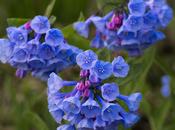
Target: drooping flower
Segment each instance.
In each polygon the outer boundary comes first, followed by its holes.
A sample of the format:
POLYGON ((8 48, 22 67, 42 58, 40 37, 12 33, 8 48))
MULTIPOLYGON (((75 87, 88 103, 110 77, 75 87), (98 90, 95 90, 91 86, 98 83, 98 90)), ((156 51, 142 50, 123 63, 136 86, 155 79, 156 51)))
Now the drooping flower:
POLYGON ((65 69, 74 65, 76 65, 76 58, 75 58, 80 51, 81 53, 81 50, 75 47, 70 45, 66 42, 62 33, 59 29, 55 28, 51 28, 50 22, 49 21, 47 17, 43 16, 36 16, 35 18, 30 21, 19 27, 8 27, 7 30, 7 34, 8 38, 6 39, 0 39, 0 61, 4 63, 9 63, 9 64, 17 69, 16 75, 21 78, 25 76, 26 75, 21 73, 24 72, 31 72, 34 77, 37 77, 43 80, 47 80, 50 73, 54 72, 57 73, 65 69))
MULTIPOLYGON (((108 13, 104 16, 103 17, 97 16, 94 15, 87 19, 87 21, 91 21, 88 25, 84 31, 86 31, 90 32, 88 28, 90 24, 94 24, 96 31, 95 35, 91 42, 91 47, 99 48, 100 49, 104 47, 111 50, 112 51, 119 51, 123 50, 127 51, 130 56, 137 56, 143 54, 144 49, 145 49, 157 42, 165 38, 165 36, 161 31, 160 33, 160 29, 167 27, 170 22, 173 18, 173 11, 171 7, 167 4, 166 0, 129 0, 128 4, 123 7, 123 5, 122 4, 121 8, 115 9, 108 13), (128 11, 124 10, 128 7, 128 11)), ((81 34, 77 28, 73 28, 78 32, 81 36, 81 34)), ((81 21, 81 24, 85 25, 86 21, 84 22, 81 21)), ((89 32, 88 34, 87 32, 86 39, 88 36, 89 32)))
MULTIPOLYGON (((89 66, 88 64, 88 69, 83 69, 82 64, 78 64, 81 69, 80 74, 80 79, 78 82, 74 81, 65 81, 55 74, 54 73, 50 74, 48 81, 48 100, 49 104, 48 108, 52 116, 59 124, 63 119, 67 121, 68 124, 58 127, 59 129, 64 128, 66 129, 70 127, 75 129, 82 130, 117 130, 118 125, 122 124, 126 127, 130 127, 136 123, 139 119, 137 113, 141 99, 142 98, 140 93, 135 93, 128 96, 123 95, 119 93, 119 88, 117 84, 113 83, 104 83, 105 79, 112 75, 112 71, 113 72, 111 63, 103 61, 98 60, 96 56, 94 63, 92 59, 89 66), (118 100, 122 100, 128 105, 129 111, 124 109, 119 103, 118 100), (61 87, 62 88, 68 86, 74 86, 73 89, 65 93, 61 91, 61 87), (108 75, 108 76, 104 78, 104 74, 100 72, 99 74, 97 70, 103 68, 104 66, 105 72, 105 76, 108 75), (108 68, 109 64, 111 69, 106 69, 106 64, 108 68), (96 65, 96 62, 100 62, 100 65, 96 65)), ((77 55, 77 63, 81 55, 89 57, 89 52, 92 54, 96 54, 92 51, 88 50, 89 51, 82 52, 77 55)))
POLYGON ((119 56, 118 57, 114 59, 112 63, 113 67, 113 73, 115 77, 126 77, 128 74, 129 70, 129 66, 125 61, 123 58, 124 57, 119 56))
POLYGON ((80 67, 84 69, 88 69, 92 67, 94 61, 96 61, 98 57, 97 56, 93 51, 89 50, 88 50, 84 52, 83 52, 78 55, 77 55, 76 59, 77 63, 80 67))

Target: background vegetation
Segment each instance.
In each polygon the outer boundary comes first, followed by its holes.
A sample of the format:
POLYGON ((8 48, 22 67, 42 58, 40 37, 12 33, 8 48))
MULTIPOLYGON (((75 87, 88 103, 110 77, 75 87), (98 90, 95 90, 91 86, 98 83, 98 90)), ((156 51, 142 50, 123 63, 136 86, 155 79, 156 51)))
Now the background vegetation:
MULTIPOLYGON (((120 86, 121 92, 127 94, 137 91, 141 91, 144 96, 140 109, 141 120, 138 123, 132 130, 175 130, 175 64, 175 17, 170 25, 165 31, 167 38, 159 43, 146 50, 145 54, 141 57, 133 58, 128 58, 128 61, 131 65, 131 71, 128 77, 123 80, 116 79, 116 81, 120 86), (164 98, 160 93, 161 84, 160 79, 163 74, 167 74, 171 76, 171 96, 168 98, 164 98)), ((15 77, 15 69, 7 65, 0 64, 0 130, 56 130, 57 125, 49 113, 47 108, 46 83, 34 78, 29 75, 22 80, 15 77)), ((80 37, 73 31, 69 25, 78 19, 81 12, 86 18, 97 11, 100 8, 107 2, 116 0, 57 0, 54 7, 52 14, 57 17, 55 26, 60 27, 64 32, 65 36, 70 43, 77 45, 84 49, 88 47, 88 41, 80 37)), ((13 19, 7 20, 7 18, 31 18, 37 15, 43 15, 50 0, 0 0, 0 36, 5 37, 5 28, 10 24, 14 24, 13 19)), ((77 70, 69 69, 67 75, 63 74, 65 78, 70 79, 76 75, 77 70)), ((169 4, 175 9, 175 0, 168 0, 169 4)))

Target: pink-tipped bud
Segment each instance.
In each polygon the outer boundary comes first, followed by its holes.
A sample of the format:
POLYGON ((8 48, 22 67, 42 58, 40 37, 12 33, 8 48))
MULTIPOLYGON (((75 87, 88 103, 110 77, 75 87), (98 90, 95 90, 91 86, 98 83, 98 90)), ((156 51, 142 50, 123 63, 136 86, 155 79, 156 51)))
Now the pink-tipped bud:
POLYGON ((84 90, 85 87, 83 82, 80 82, 77 87, 77 89, 81 91, 84 90))
POLYGON ((91 84, 89 80, 85 81, 85 88, 89 88, 91 84))
POLYGON ((85 91, 83 93, 83 97, 89 97, 90 93, 90 90, 89 89, 85 89, 85 91))
POLYGON ((80 75, 80 77, 88 77, 89 75, 89 71, 87 70, 81 70, 80 75))
POLYGON ((110 30, 116 30, 120 28, 122 26, 123 22, 123 15, 121 14, 114 14, 110 22, 108 23, 107 24, 107 28, 110 30))
POLYGON ((28 22, 24 25, 25 29, 29 30, 31 28, 30 23, 30 21, 28 22))

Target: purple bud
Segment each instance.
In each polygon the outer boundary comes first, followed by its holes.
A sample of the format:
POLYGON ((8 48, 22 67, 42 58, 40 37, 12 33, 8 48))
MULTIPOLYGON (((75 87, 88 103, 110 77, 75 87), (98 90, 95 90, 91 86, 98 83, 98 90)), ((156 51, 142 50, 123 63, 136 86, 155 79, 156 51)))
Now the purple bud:
POLYGON ((88 80, 86 81, 85 82, 85 87, 88 88, 89 88, 91 84, 89 80, 88 80))
POLYGON ((83 92, 83 97, 89 97, 90 94, 90 90, 89 89, 85 89, 84 94, 83 92))
POLYGON ((31 21, 28 22, 24 25, 25 29, 29 30, 30 28, 31 30, 30 22, 31 21))
POLYGON ((26 71, 21 69, 17 69, 16 72, 16 77, 20 78, 24 78, 27 74, 27 72, 26 71))

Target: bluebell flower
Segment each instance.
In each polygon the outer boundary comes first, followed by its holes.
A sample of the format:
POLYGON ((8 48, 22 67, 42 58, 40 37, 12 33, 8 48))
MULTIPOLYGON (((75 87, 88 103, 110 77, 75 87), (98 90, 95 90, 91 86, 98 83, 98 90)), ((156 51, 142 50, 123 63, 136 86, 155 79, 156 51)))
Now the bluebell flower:
POLYGON ((170 22, 173 18, 173 10, 168 6, 163 6, 158 16, 159 17, 160 23, 162 26, 162 27, 166 27, 170 22))
POLYGON ((92 67, 94 61, 96 61, 98 57, 97 56, 93 51, 89 50, 85 51, 81 53, 78 54, 76 58, 76 61, 79 66, 84 69, 88 69, 92 67))
POLYGON ((105 103, 102 110, 102 119, 106 121, 112 122, 121 118, 119 114, 120 110, 121 112, 121 107, 117 104, 109 103, 105 103))
POLYGON ((47 32, 50 28, 50 24, 48 18, 44 16, 35 16, 33 20, 32 20, 30 25, 33 30, 37 33, 42 34, 47 32))
POLYGON ((163 75, 165 76, 162 76, 161 81, 162 82, 161 93, 164 97, 169 97, 170 95, 170 91, 171 93, 170 88, 170 82, 171 78, 167 75, 163 75))
POLYGON ((110 12, 106 15, 107 16, 101 17, 95 16, 91 17, 91 19, 93 23, 97 29, 97 31, 99 31, 105 34, 106 33, 106 29, 104 28, 106 28, 106 24, 108 20, 112 17, 113 13, 113 11, 112 11, 110 12))
POLYGON ((143 22, 144 22, 143 28, 147 29, 151 29, 157 24, 159 20, 158 19, 158 14, 153 10, 152 10, 148 11, 148 12, 144 14, 143 18, 143 22))
POLYGON ((57 128, 57 130, 76 130, 74 126, 66 124, 64 125, 62 125, 57 128))
POLYGON ((13 46, 11 42, 6 39, 0 39, 0 61, 3 63, 7 63, 8 61, 11 57, 13 50, 13 46))
POLYGON ((26 43, 28 39, 27 35, 28 35, 27 31, 23 29, 14 27, 11 27, 7 28, 7 34, 11 42, 13 42, 17 44, 19 44, 26 43))
POLYGON ((54 46, 58 46, 63 43, 64 39, 62 32, 58 29, 54 28, 49 30, 48 30, 46 34, 45 39, 46 43, 47 43, 54 46))
POLYGON ((126 128, 130 128, 131 127, 137 122, 139 122, 137 121, 141 118, 136 114, 135 113, 121 112, 121 113, 122 118, 123 116, 123 121, 126 128))
POLYGON ((116 100, 117 96, 119 96, 119 90, 118 86, 114 83, 108 83, 104 84, 102 87, 101 85, 102 96, 105 100, 109 101, 113 101, 116 100))
POLYGON ((113 67, 113 73, 115 77, 126 77, 128 74, 129 70, 129 66, 123 58, 124 57, 119 56, 118 57, 114 59, 112 63, 113 67))
POLYGON ((58 76, 54 73, 51 73, 50 75, 47 84, 48 82, 48 90, 50 94, 53 94, 59 91, 63 86, 63 80, 58 76))
POLYGON ((25 48, 15 48, 13 54, 13 56, 12 57, 14 62, 20 63, 24 63, 28 60, 29 56, 29 53, 27 49, 25 48))
MULTIPOLYGON (((76 57, 78 53, 82 52, 80 49, 70 45, 64 39, 64 37, 62 33, 59 29, 54 28, 50 28, 50 24, 48 18, 44 16, 36 16, 35 18, 30 21, 19 27, 11 27, 7 28, 7 34, 8 38, 6 39, 1 39, 0 42, 0 61, 4 63, 8 63, 19 70, 21 70, 32 73, 32 76, 39 78, 43 80, 47 80, 49 76, 49 74, 53 72, 57 73, 62 71, 62 70, 72 66, 76 65, 76 57)), ((17 72, 17 77, 22 77, 26 75, 24 75, 18 71, 17 72)))
POLYGON ((102 34, 100 32, 96 32, 96 36, 92 39, 91 43, 91 47, 98 48, 103 48, 105 45, 105 43, 101 37, 102 37, 102 34))
POLYGON ((142 28, 143 24, 143 17, 142 16, 138 16, 130 15, 127 20, 126 20, 124 25, 127 29, 127 30, 132 32, 136 32, 142 28))
POLYGON ((147 44, 148 47, 149 45, 154 43, 160 40, 163 40, 165 37, 164 33, 158 31, 152 30, 148 30, 150 31, 143 32, 145 31, 141 32, 140 40, 141 38, 142 43, 145 43, 142 45, 145 46, 147 45, 143 45, 146 44, 147 44))
POLYGON ((63 117, 63 118, 68 121, 72 124, 77 124, 84 118, 82 114, 74 114, 70 113, 66 115, 63 117))
POLYGON ((129 10, 131 14, 136 15, 143 15, 145 13, 146 9, 146 5, 144 1, 145 0, 130 0, 129 4, 128 5, 129 10))
POLYGON ((89 129, 93 129, 93 127, 94 121, 92 119, 88 119, 84 118, 86 119, 81 120, 78 124, 77 128, 82 130, 87 129, 88 130, 89 129))
POLYGON ((81 104, 79 98, 77 97, 69 97, 65 99, 64 98, 63 105, 64 103, 63 108, 63 110, 68 113, 78 114, 80 112, 80 108, 81 104))
POLYGON ((91 118, 96 117, 99 115, 100 115, 101 111, 99 104, 94 100, 91 98, 89 98, 86 102, 82 104, 81 111, 81 113, 85 115, 87 118, 91 118))
MULTIPOLYGON (((158 41, 159 41, 166 37, 159 30, 168 26, 173 17, 173 12, 171 8, 167 4, 166 0, 153 0, 149 1, 141 0, 130 0, 128 4, 128 12, 124 9, 117 10, 113 10, 103 17, 99 16, 93 16, 87 19, 91 19, 91 23, 95 25, 96 32, 95 36, 91 41, 91 47, 99 48, 105 47, 110 50, 113 51, 118 51, 116 52, 123 50, 127 51, 129 55, 133 56, 137 56, 143 54, 144 50, 150 46, 158 41)), ((87 27, 86 30, 88 30, 87 27)))
POLYGON ((105 79, 111 76, 112 72, 112 64, 110 62, 106 62, 98 60, 94 63, 94 65, 92 69, 100 79, 105 79))
MULTIPOLYGON (((103 83, 104 79, 112 75, 113 70, 112 69, 112 64, 108 62, 101 61, 96 58, 95 61, 93 61, 88 69, 83 69, 82 64, 78 64, 81 68, 80 75, 80 79, 78 82, 74 81, 67 81, 63 80, 58 76, 54 73, 50 74, 50 78, 48 80, 48 99, 49 105, 48 107, 51 114, 57 122, 61 122, 63 118, 65 120, 70 124, 75 127, 79 130, 94 130, 92 129, 99 130, 117 130, 118 125, 123 124, 128 127, 136 123, 137 119, 133 112, 136 114, 141 100, 141 93, 135 93, 128 96, 123 95, 119 94, 119 87, 114 83, 103 83), (124 108, 118 104, 117 100, 123 100, 130 109, 127 113, 124 108), (70 92, 61 92, 60 89, 67 86, 74 86, 70 92), (105 73, 105 74, 97 72, 97 70, 103 68, 105 73), (99 62, 97 66, 97 62, 99 62)), ((84 55, 87 51, 79 53, 84 55)), ((95 54, 92 50, 91 53, 95 54)), ((87 56, 90 54, 88 52, 87 56)))
POLYGON ((102 128, 106 126, 106 122, 103 120, 101 116, 97 116, 95 121, 94 122, 94 129, 97 129, 102 127, 102 128))
POLYGON ((137 111, 139 107, 140 103, 142 99, 142 97, 141 93, 134 93, 128 96, 120 95, 119 94, 118 98, 124 101, 127 105, 130 111, 137 111))
POLYGON ((55 55, 55 49, 54 51, 55 48, 51 46, 46 43, 41 43, 43 44, 39 47, 38 52, 38 54, 40 58, 48 60, 54 57, 55 55))
POLYGON ((74 29, 82 36, 86 38, 88 38, 89 34, 89 26, 91 22, 91 17, 84 22, 77 22, 73 24, 74 29))

